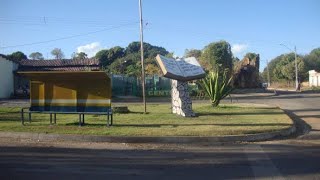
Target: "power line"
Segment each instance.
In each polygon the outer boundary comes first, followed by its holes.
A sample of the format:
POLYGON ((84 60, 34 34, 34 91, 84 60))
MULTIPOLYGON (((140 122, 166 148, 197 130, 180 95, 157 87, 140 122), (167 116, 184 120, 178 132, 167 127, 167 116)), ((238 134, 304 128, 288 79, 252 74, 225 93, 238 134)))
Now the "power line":
POLYGON ((127 26, 134 25, 132 24, 137 24, 140 22, 134 22, 130 23, 117 26, 116 26, 110 28, 106 28, 95 31, 75 35, 63 37, 55 39, 48 40, 36 42, 23 44, 7 46, 0 47, 0 49, 12 48, 17 47, 33 45, 38 44, 42 44, 57 41, 68 39, 69 39, 77 37, 86 36, 91 34, 95 34, 101 32, 109 30, 121 28, 127 26))
MULTIPOLYGON (((0 15, 0 23, 11 23, 34 24, 40 24, 44 25, 49 23, 60 24, 76 24, 95 25, 100 25, 105 24, 105 19, 78 19, 80 18, 74 19, 68 18, 62 17, 64 18, 50 17, 45 16, 37 17, 1 17, 0 15)), ((135 19, 133 19, 129 21, 127 20, 121 22, 123 23, 127 23, 131 21, 138 21, 135 19)))

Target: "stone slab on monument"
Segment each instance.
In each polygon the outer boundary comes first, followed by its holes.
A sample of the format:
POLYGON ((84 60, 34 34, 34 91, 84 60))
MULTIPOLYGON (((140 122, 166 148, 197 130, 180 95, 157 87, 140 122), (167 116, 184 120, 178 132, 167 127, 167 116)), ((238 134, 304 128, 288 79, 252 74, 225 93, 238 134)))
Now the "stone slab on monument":
POLYGON ((172 98, 172 113, 180 115, 186 117, 195 117, 195 114, 192 109, 192 101, 189 95, 188 87, 188 83, 186 82, 179 81, 175 80, 172 80, 171 84, 172 86, 172 90, 171 94, 172 98))

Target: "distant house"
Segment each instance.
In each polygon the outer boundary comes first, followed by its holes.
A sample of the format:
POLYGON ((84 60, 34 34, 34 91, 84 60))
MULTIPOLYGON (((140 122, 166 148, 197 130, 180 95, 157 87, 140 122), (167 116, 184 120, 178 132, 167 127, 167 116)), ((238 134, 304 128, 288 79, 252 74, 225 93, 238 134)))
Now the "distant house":
POLYGON ((18 67, 18 63, 14 61, 10 60, 4 55, 0 54, 0 98, 9 98, 14 92, 14 72, 18 67))
POLYGON ((316 87, 320 87, 320 73, 314 70, 310 70, 309 73, 309 85, 310 87, 314 86, 316 87))

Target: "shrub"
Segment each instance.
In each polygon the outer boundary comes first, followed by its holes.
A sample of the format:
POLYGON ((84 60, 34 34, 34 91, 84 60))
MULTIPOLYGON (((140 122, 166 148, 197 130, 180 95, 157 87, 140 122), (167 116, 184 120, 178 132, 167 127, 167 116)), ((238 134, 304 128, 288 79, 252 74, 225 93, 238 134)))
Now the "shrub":
POLYGON ((234 88, 233 88, 231 84, 232 82, 232 77, 228 77, 228 70, 220 71, 218 66, 214 71, 210 71, 205 78, 200 81, 200 84, 208 96, 210 100, 213 107, 215 107, 219 105, 220 101, 230 94, 234 88))

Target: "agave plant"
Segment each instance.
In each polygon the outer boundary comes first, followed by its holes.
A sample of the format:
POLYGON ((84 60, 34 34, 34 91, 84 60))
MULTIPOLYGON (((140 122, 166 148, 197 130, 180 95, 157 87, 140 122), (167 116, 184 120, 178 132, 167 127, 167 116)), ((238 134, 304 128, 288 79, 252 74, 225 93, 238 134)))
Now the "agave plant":
POLYGON ((226 70, 220 72, 218 67, 215 71, 213 71, 209 72, 205 78, 200 81, 200 84, 210 99, 212 106, 215 107, 219 105, 220 101, 230 94, 234 88, 233 88, 231 84, 232 82, 232 77, 229 78, 226 70))

